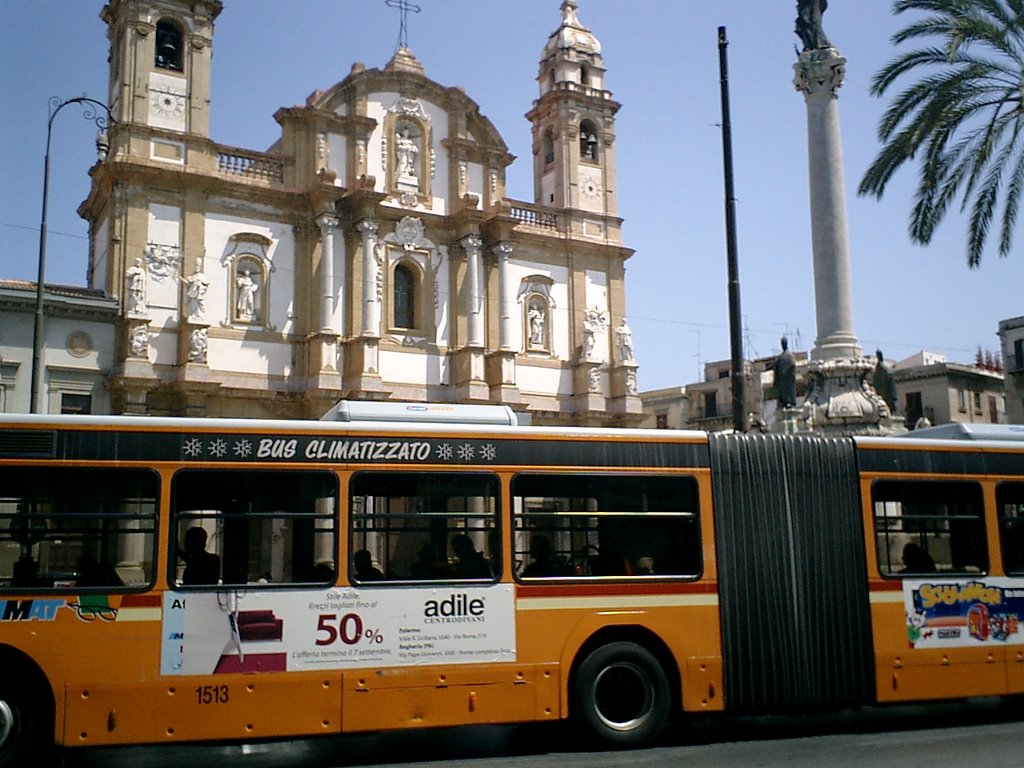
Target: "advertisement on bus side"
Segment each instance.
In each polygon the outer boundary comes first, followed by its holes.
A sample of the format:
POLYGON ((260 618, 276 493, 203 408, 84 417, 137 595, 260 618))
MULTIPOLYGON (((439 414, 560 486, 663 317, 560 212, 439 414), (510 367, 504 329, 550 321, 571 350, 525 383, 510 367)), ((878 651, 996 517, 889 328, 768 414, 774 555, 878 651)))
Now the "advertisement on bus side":
POLYGON ((1019 579, 997 578, 951 579, 932 578, 916 580, 905 580, 903 584, 908 638, 909 645, 914 648, 964 647, 981 645, 1024 644, 1022 625, 1024 621, 1024 581, 1019 579))
POLYGON ((165 675, 203 675, 236 672, 258 672, 515 661, 514 593, 510 584, 481 587, 375 589, 337 588, 322 591, 272 590, 164 593, 161 673, 165 675))

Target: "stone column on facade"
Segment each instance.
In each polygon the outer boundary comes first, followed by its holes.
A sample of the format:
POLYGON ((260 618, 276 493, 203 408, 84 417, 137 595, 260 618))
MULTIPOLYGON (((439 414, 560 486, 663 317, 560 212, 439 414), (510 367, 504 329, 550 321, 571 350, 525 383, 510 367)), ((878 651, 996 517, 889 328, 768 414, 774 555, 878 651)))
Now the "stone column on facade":
POLYGON ((307 345, 308 362, 305 392, 307 407, 317 415, 316 411, 323 411, 326 403, 328 408, 341 396, 341 381, 338 362, 338 345, 339 331, 335 323, 334 284, 334 233, 338 222, 334 216, 323 214, 315 219, 320 233, 321 252, 320 257, 320 280, 319 331, 310 336, 307 345))
POLYGON ((371 219, 363 219, 355 226, 362 236, 363 266, 363 278, 362 285, 363 293, 362 336, 380 337, 380 325, 382 290, 377 253, 377 235, 379 227, 379 223, 371 219))
POLYGON ((457 397, 462 400, 488 401, 484 352, 485 343, 484 304, 481 286, 483 246, 483 240, 479 235, 473 234, 462 238, 459 242, 466 254, 465 299, 464 310, 466 318, 466 343, 451 353, 452 382, 455 387, 457 397))
POLYGON ((316 220, 321 236, 321 291, 320 314, 320 334, 332 334, 337 335, 337 329, 333 328, 334 318, 334 291, 333 287, 334 279, 334 240, 333 236, 334 228, 337 224, 337 219, 327 215, 321 215, 316 220))
POLYGON ((467 316, 467 345, 471 347, 483 348, 484 344, 484 321, 480 283, 483 240, 478 236, 472 235, 464 238, 461 243, 466 252, 467 268, 467 288, 466 292, 467 302, 466 306, 467 316))
POLYGON ((343 383, 343 389, 367 396, 384 397, 389 394, 384 388, 379 370, 379 345, 381 326, 381 306, 383 295, 382 273, 378 255, 378 238, 379 222, 366 217, 356 224, 356 230, 362 235, 362 315, 360 334, 345 344, 343 383))
POLYGON ((490 249, 497 262, 498 280, 498 350, 487 355, 487 377, 491 400, 511 405, 521 401, 516 378, 516 351, 512 345, 511 303, 509 293, 510 278, 509 271, 509 260, 514 247, 508 242, 500 242, 490 249))

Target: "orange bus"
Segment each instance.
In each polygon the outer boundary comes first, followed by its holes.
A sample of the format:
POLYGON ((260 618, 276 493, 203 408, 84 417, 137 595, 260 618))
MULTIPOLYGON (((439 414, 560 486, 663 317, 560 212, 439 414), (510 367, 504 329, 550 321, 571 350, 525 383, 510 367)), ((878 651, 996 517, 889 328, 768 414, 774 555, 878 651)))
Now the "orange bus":
POLYGON ((838 709, 878 703, 1024 693, 1024 427, 1004 427, 980 440, 812 437, 518 426, 505 407, 341 403, 321 422, 3 415, 0 430, 0 766, 20 765, 56 748, 282 738, 450 725, 571 719, 606 744, 639 745, 658 734, 674 714, 838 709))

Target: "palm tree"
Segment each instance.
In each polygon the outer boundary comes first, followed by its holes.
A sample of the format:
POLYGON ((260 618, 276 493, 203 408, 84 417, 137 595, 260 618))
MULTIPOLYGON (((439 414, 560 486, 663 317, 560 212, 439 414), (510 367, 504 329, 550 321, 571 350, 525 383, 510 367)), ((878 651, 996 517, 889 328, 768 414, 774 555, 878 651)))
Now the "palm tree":
POLYGON ((902 54, 873 76, 871 94, 882 97, 904 73, 920 74, 920 78, 895 96, 879 123, 878 134, 883 146, 859 185, 858 194, 881 198, 890 179, 904 163, 919 158, 918 182, 909 225, 910 240, 926 246, 953 199, 961 197, 960 212, 969 211, 968 266, 978 267, 991 224, 1001 204, 999 256, 1009 254, 1024 181, 1024 0, 894 0, 893 12, 920 11, 928 13, 897 32, 891 42, 922 41, 922 47, 902 54))

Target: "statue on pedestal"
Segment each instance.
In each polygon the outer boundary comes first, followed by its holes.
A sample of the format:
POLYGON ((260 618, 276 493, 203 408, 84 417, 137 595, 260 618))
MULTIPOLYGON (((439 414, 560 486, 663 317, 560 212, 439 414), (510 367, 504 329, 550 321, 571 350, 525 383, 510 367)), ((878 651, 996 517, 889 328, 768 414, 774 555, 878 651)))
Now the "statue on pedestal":
POLYGON ((793 353, 788 350, 788 340, 784 335, 780 340, 782 351, 774 363, 774 372, 778 406, 782 408, 790 408, 796 406, 796 362, 793 353))
POLYGON ((884 356, 880 349, 875 351, 877 360, 872 376, 872 386, 888 407, 891 413, 895 413, 898 396, 894 375, 884 361, 884 356))

